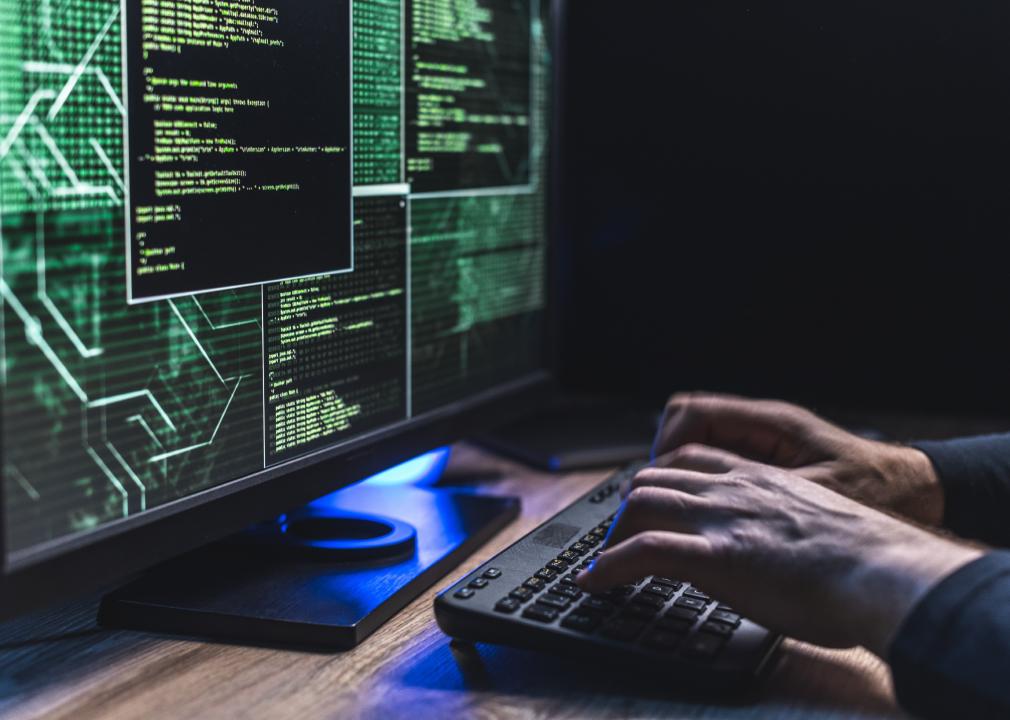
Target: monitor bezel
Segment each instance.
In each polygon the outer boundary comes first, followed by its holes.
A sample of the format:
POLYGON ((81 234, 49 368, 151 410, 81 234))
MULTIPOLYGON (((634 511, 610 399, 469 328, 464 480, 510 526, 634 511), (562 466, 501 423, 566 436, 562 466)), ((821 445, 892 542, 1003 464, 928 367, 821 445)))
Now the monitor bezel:
POLYGON ((248 475, 156 509, 141 522, 81 537, 73 549, 62 543, 51 553, 34 548, 24 552, 25 560, 8 563, 5 526, 5 493, 0 491, 0 618, 7 618, 54 602, 115 586, 148 568, 234 533, 253 523, 278 515, 430 450, 500 424, 541 406, 555 391, 558 360, 558 291, 560 207, 559 181, 560 132, 564 44, 565 0, 543 0, 551 17, 549 47, 552 57, 549 124, 550 147, 546 187, 547 272, 543 367, 523 377, 355 441, 296 460, 277 469, 257 473, 262 479, 250 485, 248 475))

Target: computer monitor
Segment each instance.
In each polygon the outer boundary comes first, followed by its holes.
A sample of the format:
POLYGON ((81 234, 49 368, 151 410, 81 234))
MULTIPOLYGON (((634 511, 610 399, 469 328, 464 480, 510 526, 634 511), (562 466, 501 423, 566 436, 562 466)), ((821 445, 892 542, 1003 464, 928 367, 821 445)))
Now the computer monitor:
POLYGON ((560 4, 545 0, 68 0, 0 0, 0 386, 2 390, 2 478, 0 615, 124 576, 223 536, 530 406, 550 383, 550 136, 553 100, 552 19, 560 4))

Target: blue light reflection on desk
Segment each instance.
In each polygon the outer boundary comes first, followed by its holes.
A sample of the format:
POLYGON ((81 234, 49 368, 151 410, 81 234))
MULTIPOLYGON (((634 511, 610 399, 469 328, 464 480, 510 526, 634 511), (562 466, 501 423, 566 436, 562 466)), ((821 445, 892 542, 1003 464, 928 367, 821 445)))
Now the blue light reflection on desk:
MULTIPOLYGON (((309 504, 310 509, 335 511, 352 514, 361 512, 387 516, 411 522, 411 515, 417 514, 427 520, 416 529, 426 533, 428 542, 418 549, 422 557, 427 547, 433 547, 441 553, 443 543, 452 543, 454 537, 464 532, 450 492, 427 489, 439 480, 450 458, 452 447, 441 447, 388 469, 343 489, 321 497, 309 504), (376 506, 374 497, 381 497, 382 501, 376 506)), ((281 517, 282 531, 287 532, 287 517, 281 517)))
POLYGON ((442 447, 379 473, 363 481, 363 484, 376 485, 429 485, 438 480, 445 468, 450 456, 451 447, 442 447))
MULTIPOLYGON (((405 486, 422 487, 434 484, 441 476, 449 460, 451 453, 451 447, 446 446, 434 450, 383 471, 355 484, 350 488, 325 495, 309 503, 308 508, 336 508, 342 499, 346 499, 349 489, 365 486, 370 487, 384 487, 405 486)), ((282 515, 276 518, 282 532, 288 532, 288 515, 282 515)))
POLYGON ((315 607, 324 608, 330 617, 341 622, 353 623, 386 601, 393 591, 408 584, 459 546, 474 530, 467 508, 472 508, 473 491, 432 487, 438 481, 450 457, 450 448, 443 447, 418 457, 316 500, 309 507, 342 513, 392 517, 412 525, 417 532, 417 551, 413 557, 390 564, 336 567, 320 572, 317 562, 311 576, 301 588, 301 598, 315 607))

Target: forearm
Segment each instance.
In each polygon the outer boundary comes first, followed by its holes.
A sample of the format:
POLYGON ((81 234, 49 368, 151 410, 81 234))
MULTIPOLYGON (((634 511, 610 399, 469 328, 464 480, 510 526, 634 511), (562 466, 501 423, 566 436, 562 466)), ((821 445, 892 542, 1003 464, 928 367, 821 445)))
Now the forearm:
POLYGON ((1010 661, 1010 553, 995 552, 964 566, 939 583, 919 602, 902 625, 888 652, 898 699, 904 707, 916 715, 927 718, 969 717, 980 718, 1010 718, 1010 685, 1007 681, 1010 661))
POLYGON ((960 536, 981 540, 989 544, 1010 547, 1010 434, 1006 434, 937 442, 921 442, 913 445, 928 457, 939 479, 943 492, 943 525, 960 536))

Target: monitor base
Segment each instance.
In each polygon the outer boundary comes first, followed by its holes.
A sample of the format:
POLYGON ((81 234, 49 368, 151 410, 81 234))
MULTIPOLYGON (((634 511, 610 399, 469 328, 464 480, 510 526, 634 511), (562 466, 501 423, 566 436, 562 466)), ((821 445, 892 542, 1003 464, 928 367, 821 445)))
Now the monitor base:
MULTIPOLYGON (((518 498, 477 495, 455 490, 361 484, 344 489, 308 506, 331 517, 349 515, 362 522, 376 522, 375 516, 392 518, 396 542, 382 550, 382 541, 371 542, 369 551, 357 556, 346 545, 329 554, 324 547, 301 548, 283 531, 260 528, 209 546, 155 568, 137 580, 103 598, 97 619, 102 626, 209 638, 256 645, 285 645, 327 650, 352 649, 515 518, 520 510, 518 498), (403 538, 410 528, 416 530, 412 542, 403 538), (407 553, 404 542, 416 550, 407 553)), ((317 521, 301 536, 321 534, 317 521)))

